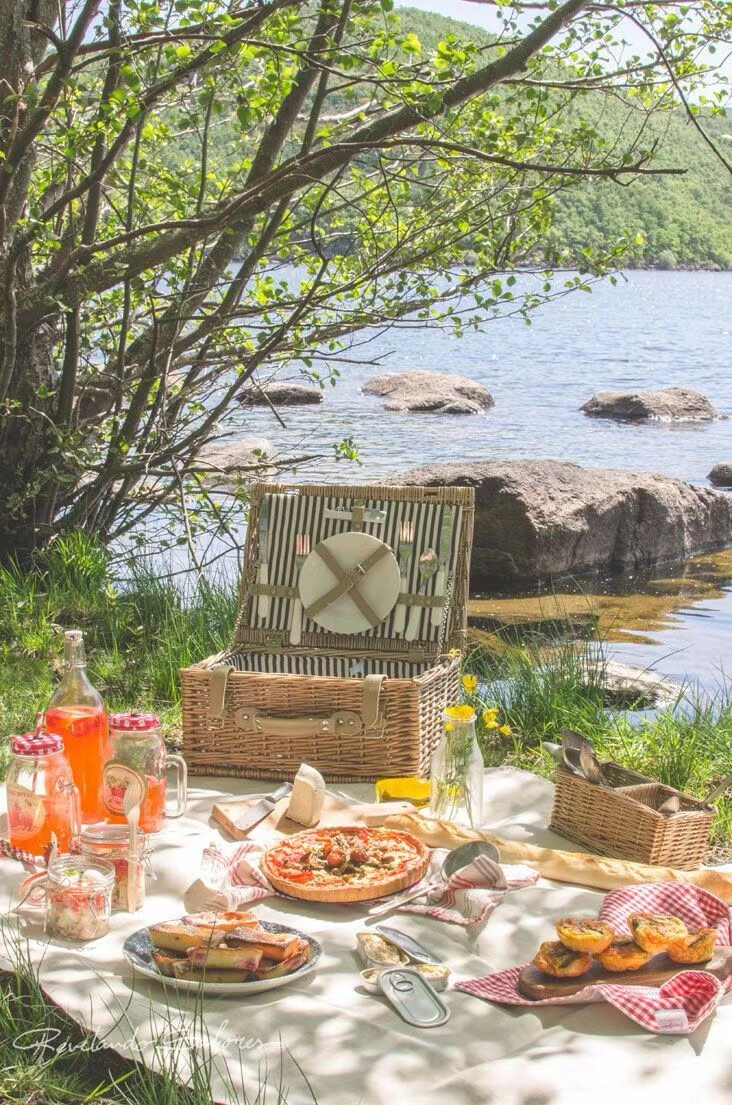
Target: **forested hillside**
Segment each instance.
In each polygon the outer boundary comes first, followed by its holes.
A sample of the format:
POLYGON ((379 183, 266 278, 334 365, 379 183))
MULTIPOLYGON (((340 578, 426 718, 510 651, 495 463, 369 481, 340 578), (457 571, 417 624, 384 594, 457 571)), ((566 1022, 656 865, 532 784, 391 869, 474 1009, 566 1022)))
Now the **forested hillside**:
MULTIPOLYGON (((560 193, 555 200, 552 226, 546 237, 547 253, 554 255, 586 245, 596 251, 625 237, 629 242, 628 263, 640 267, 732 268, 732 179, 683 112, 653 122, 650 132, 661 140, 657 164, 688 169, 681 177, 648 177, 636 180, 627 188, 605 180, 583 181, 560 193)), ((412 8, 399 9, 405 32, 415 33, 425 54, 432 53, 449 33, 482 46, 491 41, 486 31, 462 22, 412 8)), ((599 110, 597 102, 578 95, 570 109, 570 116, 583 117, 608 142, 627 122, 627 110, 619 100, 607 96, 599 110)), ((732 153, 732 117, 706 119, 704 124, 719 146, 732 153)))

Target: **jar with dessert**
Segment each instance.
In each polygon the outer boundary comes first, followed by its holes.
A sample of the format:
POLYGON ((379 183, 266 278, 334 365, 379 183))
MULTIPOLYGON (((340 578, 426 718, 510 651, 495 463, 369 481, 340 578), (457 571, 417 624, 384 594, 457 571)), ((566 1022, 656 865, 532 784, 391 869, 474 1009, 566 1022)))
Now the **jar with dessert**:
POLYGON ((79 796, 74 784, 71 768, 64 752, 63 742, 59 736, 41 731, 11 738, 12 756, 6 780, 8 828, 11 845, 34 857, 45 858, 53 836, 59 851, 69 852, 78 838, 80 826, 79 796))
POLYGON ((130 788, 136 788, 140 801, 139 827, 145 834, 158 833, 164 826, 165 818, 179 817, 185 813, 187 801, 187 768, 182 756, 167 754, 157 714, 133 713, 111 715, 104 760, 103 787, 104 819, 113 824, 126 823, 125 799, 130 788), (172 810, 167 807, 168 769, 175 768, 176 778, 175 806, 172 810))
POLYGON ((62 854, 50 864, 44 880, 46 932, 50 935, 73 941, 89 941, 103 936, 108 932, 111 913, 112 891, 115 879, 114 867, 107 860, 62 854))
POLYGON ((112 910, 133 912, 142 907, 145 901, 146 875, 152 876, 150 856, 146 835, 140 830, 136 832, 132 856, 130 850, 130 832, 126 825, 101 823, 83 828, 81 836, 81 855, 86 859, 102 859, 112 864, 115 874, 111 903, 112 910))

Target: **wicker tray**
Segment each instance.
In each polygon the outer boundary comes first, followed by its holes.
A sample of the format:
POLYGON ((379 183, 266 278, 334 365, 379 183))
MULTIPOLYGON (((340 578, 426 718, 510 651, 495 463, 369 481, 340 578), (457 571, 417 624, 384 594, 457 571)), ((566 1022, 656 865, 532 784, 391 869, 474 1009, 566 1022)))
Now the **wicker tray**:
POLYGON ((694 870, 702 864, 708 848, 714 811, 703 803, 633 771, 610 762, 602 764, 603 773, 612 786, 606 787, 593 784, 561 767, 556 768, 555 793, 550 828, 596 853, 653 865, 670 866, 685 870, 694 870), (658 813, 658 807, 671 795, 679 795, 681 810, 672 816, 658 813))
POLYGON ((432 753, 441 735, 444 708, 459 699, 460 660, 449 652, 465 643, 469 559, 473 539, 474 489, 458 487, 422 488, 387 486, 261 485, 253 489, 235 638, 229 651, 183 670, 183 749, 191 774, 220 774, 266 779, 292 778, 302 761, 315 765, 330 781, 372 781, 381 777, 427 774, 432 753), (400 525, 407 519, 414 525, 413 555, 398 602, 420 611, 417 637, 407 641, 393 611, 366 631, 346 634, 326 631, 305 610, 299 644, 290 644, 288 630, 298 598, 295 534, 308 533, 313 548, 335 533, 370 531, 398 554, 400 525), (429 548, 441 548, 444 530, 451 534, 443 595, 436 594, 434 578, 425 586, 419 575, 419 554, 429 548), (265 499, 270 528, 270 552, 266 561, 259 557, 258 526, 265 499), (271 596, 266 615, 261 616, 259 597, 271 596), (378 515, 383 521, 369 529, 369 519, 378 515), (434 607, 440 607, 441 618, 431 618, 434 607))

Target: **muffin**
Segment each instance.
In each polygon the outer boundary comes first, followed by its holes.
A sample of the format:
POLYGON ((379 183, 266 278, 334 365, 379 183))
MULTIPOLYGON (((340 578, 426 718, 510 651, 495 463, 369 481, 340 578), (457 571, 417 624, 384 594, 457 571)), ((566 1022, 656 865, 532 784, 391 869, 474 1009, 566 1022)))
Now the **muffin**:
POLYGON ((652 953, 645 950, 637 943, 631 939, 624 939, 613 942, 605 951, 598 953, 597 958, 605 969, 611 972, 617 972, 637 970, 646 965, 652 957, 652 953))
POLYGON ((592 958, 589 954, 576 951, 568 948, 560 941, 546 941, 541 944, 538 952, 532 961, 535 966, 546 974, 559 978, 580 976, 588 971, 592 964, 592 958))
POLYGON ((704 962, 712 958, 717 938, 717 931, 713 928, 705 928, 693 933, 689 933, 686 939, 673 942, 668 946, 668 955, 673 962, 681 964, 694 964, 704 962))
POLYGON ((642 948, 652 955, 665 951, 670 944, 685 940, 688 935, 687 927, 681 919, 672 915, 635 913, 629 916, 628 923, 635 942, 642 948))
POLYGON ((615 934, 611 926, 601 920, 593 918, 585 919, 566 917, 556 923, 556 930, 562 944, 567 948, 575 951, 596 954, 605 950, 613 941, 615 934))

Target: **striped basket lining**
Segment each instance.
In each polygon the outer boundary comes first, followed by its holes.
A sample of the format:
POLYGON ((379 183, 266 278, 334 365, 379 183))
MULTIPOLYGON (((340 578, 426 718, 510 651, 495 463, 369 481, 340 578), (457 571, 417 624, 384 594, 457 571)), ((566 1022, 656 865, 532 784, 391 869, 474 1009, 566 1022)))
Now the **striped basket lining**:
MULTIPOLYGON (((355 496, 314 496, 288 491, 265 495, 269 505, 269 544, 267 561, 269 584, 296 587, 295 541, 298 534, 309 534, 312 548, 326 538, 353 530, 350 520, 325 517, 326 509, 351 510, 355 496)), ((413 553, 409 563, 408 593, 426 593, 419 572, 419 556, 429 548, 439 552, 442 522, 450 503, 426 503, 371 498, 364 500, 366 509, 386 510, 386 520, 381 524, 364 522, 363 531, 377 537, 391 547, 398 559, 400 523, 410 520, 414 525, 413 553)), ((244 624, 251 629, 281 631, 289 631, 293 599, 272 597, 266 622, 256 614, 256 599, 250 598, 245 607, 244 624)), ((445 627, 431 625, 431 610, 426 606, 422 612, 417 637, 418 641, 439 643, 445 627)), ((462 507, 455 504, 450 558, 448 564, 448 579, 455 573, 459 555, 462 507)), ((394 639, 395 609, 387 618, 372 629, 360 633, 359 637, 370 639, 394 639)), ((313 620, 303 617, 303 633, 323 633, 322 629, 313 620)), ((426 595, 434 595, 436 579, 435 575, 427 583, 426 595)), ((256 547, 256 534, 252 533, 250 541, 256 547)))
POLYGON ((353 658, 318 654, 313 655, 247 651, 227 653, 215 666, 230 666, 238 671, 270 674, 275 673, 297 675, 348 678, 359 678, 373 674, 383 674, 389 678, 408 679, 420 676, 432 665, 428 663, 414 663, 406 661, 394 661, 372 658, 358 660, 353 658))

